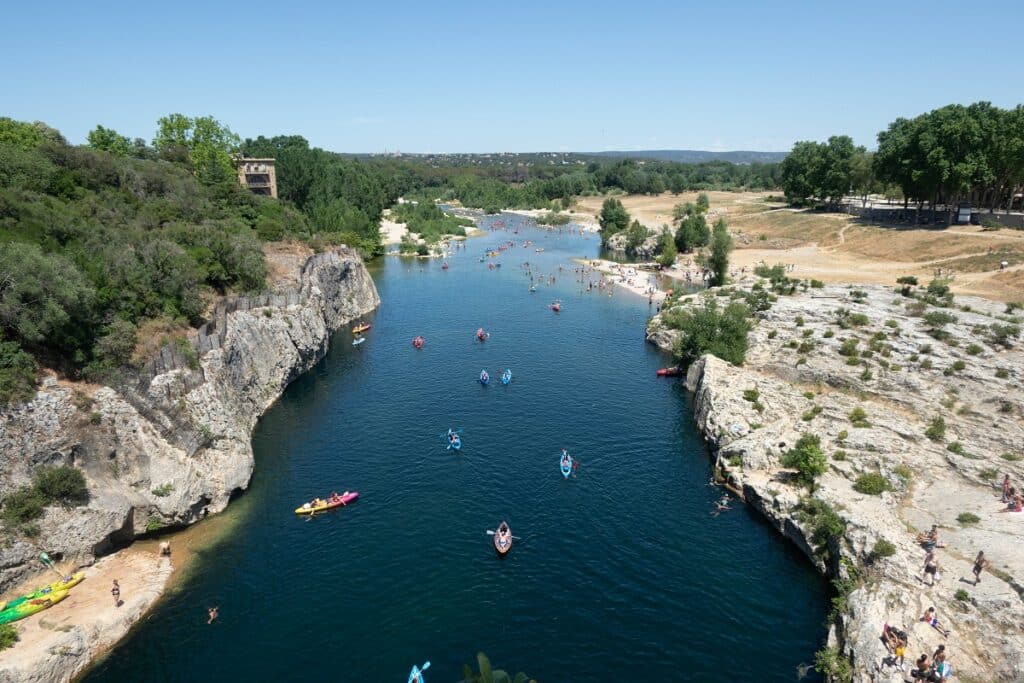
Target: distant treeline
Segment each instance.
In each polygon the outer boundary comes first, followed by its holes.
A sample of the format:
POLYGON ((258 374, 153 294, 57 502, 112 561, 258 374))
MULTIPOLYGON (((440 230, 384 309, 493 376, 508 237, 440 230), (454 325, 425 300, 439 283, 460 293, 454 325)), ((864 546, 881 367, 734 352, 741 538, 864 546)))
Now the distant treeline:
POLYGON ((995 107, 986 101, 968 105, 948 105, 911 119, 899 118, 878 134, 878 151, 872 154, 854 145, 849 136, 834 136, 824 143, 806 141, 797 143, 781 165, 781 184, 789 200, 798 203, 821 201, 834 204, 848 194, 864 195, 881 192, 916 204, 918 208, 945 205, 951 214, 958 203, 964 201, 993 210, 1013 208, 1024 190, 1024 104, 1008 110, 995 107))

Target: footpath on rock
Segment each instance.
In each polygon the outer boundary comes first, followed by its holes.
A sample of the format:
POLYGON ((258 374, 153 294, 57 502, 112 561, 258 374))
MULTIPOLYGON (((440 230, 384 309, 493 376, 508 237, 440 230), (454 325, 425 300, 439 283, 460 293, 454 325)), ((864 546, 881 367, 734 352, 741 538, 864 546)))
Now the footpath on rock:
POLYGON ((1024 489, 1024 360, 1021 320, 1013 307, 977 298, 952 297, 942 282, 925 287, 844 286, 794 281, 775 273, 774 281, 755 279, 669 302, 649 324, 648 340, 669 351, 683 333, 671 326, 680 311, 702 305, 704 299, 747 302, 755 315, 745 362, 740 368, 707 354, 690 366, 686 382, 694 394, 695 418, 710 447, 720 475, 833 580, 836 592, 828 645, 819 655, 818 666, 837 680, 903 681, 917 658, 944 645, 955 674, 961 681, 1024 681, 1024 512, 1010 512, 1002 499, 1004 476, 1018 492, 1024 489), (880 636, 886 623, 909 634, 903 672, 880 636), (940 545, 933 551, 939 570, 933 586, 924 569, 927 549, 918 539, 936 525, 940 545), (810 455, 812 477, 795 468, 794 451, 810 455), (920 619, 933 606, 947 636, 920 619), (990 562, 975 585, 974 561, 980 550, 990 562))

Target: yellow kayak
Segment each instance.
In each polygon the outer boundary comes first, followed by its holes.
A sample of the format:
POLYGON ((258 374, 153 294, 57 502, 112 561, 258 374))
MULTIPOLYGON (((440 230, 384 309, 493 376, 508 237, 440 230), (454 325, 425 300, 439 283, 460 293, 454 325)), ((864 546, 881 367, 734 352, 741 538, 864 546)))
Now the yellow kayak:
POLYGON ((352 328, 352 334, 359 334, 368 330, 371 328, 371 325, 363 323, 365 324, 358 325, 352 328))
POLYGON ((68 589, 46 593, 38 597, 28 598, 23 601, 13 604, 0 612, 0 624, 4 624, 19 620, 46 609, 66 598, 69 593, 68 589))
POLYGON ((67 580, 62 579, 45 586, 41 587, 34 591, 5 603, 0 601, 0 612, 16 606, 20 604, 36 598, 42 597, 54 592, 67 591, 80 583, 85 577, 84 572, 80 571, 67 578, 67 580))

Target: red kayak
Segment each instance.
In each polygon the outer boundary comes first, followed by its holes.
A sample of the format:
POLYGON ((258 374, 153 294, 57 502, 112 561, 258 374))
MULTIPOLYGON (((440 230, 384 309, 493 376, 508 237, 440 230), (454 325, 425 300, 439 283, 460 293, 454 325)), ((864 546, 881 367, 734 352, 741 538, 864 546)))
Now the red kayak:
POLYGON ((421 349, 425 343, 425 339, 421 336, 418 336, 414 338, 411 343, 417 349, 421 349))
POLYGON ((479 328, 476 332, 476 337, 480 342, 486 341, 489 335, 483 328, 479 328))
POLYGON ((657 376, 664 377, 672 377, 679 376, 683 373, 680 367, 676 366, 677 367, 668 367, 657 370, 657 376))

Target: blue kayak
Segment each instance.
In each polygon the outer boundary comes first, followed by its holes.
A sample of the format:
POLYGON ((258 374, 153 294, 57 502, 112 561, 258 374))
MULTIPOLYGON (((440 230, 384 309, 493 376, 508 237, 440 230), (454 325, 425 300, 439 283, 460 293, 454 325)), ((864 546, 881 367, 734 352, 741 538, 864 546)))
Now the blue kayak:
POLYGON ((510 369, 503 370, 501 377, 501 382, 503 385, 507 385, 511 382, 512 378, 512 373, 510 369))
POLYGON ((483 385, 487 385, 489 382, 489 376, 486 370, 482 370, 479 377, 479 382, 483 385))
POLYGON ((448 451, 449 450, 461 451, 461 438, 457 434, 453 434, 449 439, 448 451))
POLYGON ((425 683, 425 677, 422 673, 430 666, 430 662, 428 661, 424 663, 422 668, 414 665, 411 670, 408 678, 407 683, 425 683))
POLYGON ((563 449, 560 461, 560 469, 563 477, 567 479, 572 473, 573 460, 566 450, 563 449))

